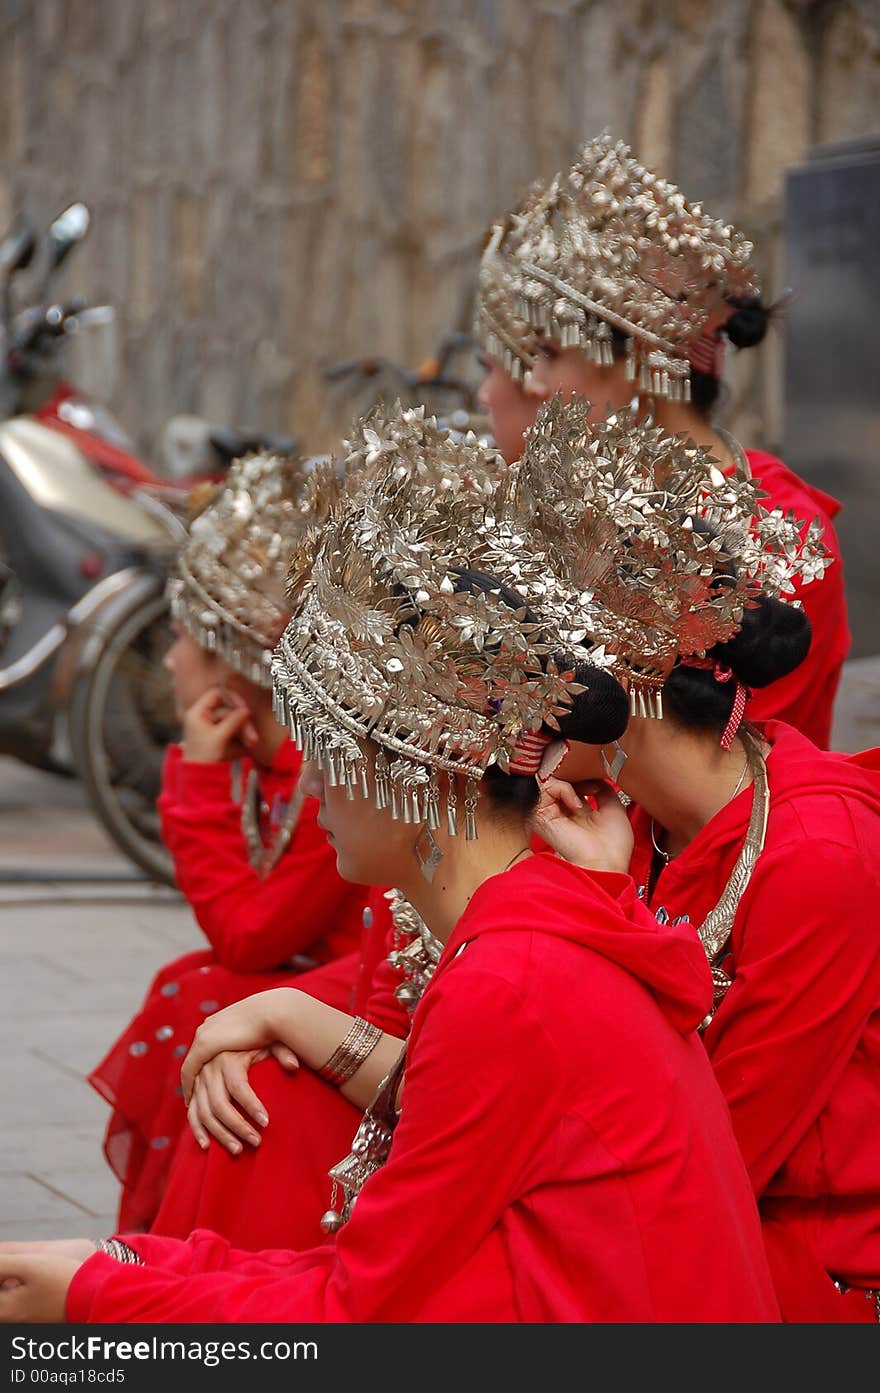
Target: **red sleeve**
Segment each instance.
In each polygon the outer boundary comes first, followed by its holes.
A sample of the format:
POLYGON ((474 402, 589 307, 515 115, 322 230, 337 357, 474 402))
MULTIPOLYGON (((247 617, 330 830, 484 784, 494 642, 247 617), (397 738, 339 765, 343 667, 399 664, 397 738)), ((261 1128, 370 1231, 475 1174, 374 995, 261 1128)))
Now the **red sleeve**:
POLYGON ((477 1249, 513 1198, 526 1186, 530 1168, 558 1110, 563 1068, 537 1014, 510 985, 490 973, 466 965, 467 951, 444 970, 419 1007, 404 1089, 405 1103, 388 1163, 369 1180, 336 1244, 304 1254, 240 1254, 213 1237, 197 1233, 185 1245, 152 1237, 144 1242, 144 1257, 163 1266, 109 1268, 101 1258, 90 1259, 76 1274, 67 1300, 71 1321, 236 1321, 399 1322, 411 1320, 477 1249))
POLYGON ((793 863, 790 850, 762 859, 748 893, 746 912, 734 932, 735 979, 703 1038, 730 1110, 734 1128, 758 1197, 824 1108, 837 1079, 853 1052, 880 997, 880 938, 876 926, 877 884, 861 856, 847 848, 821 842, 793 863))
POLYGON ((396 991, 404 979, 402 972, 393 968, 388 961, 388 955, 394 948, 394 928, 392 923, 386 931, 383 955, 376 965, 372 974, 369 997, 365 1009, 367 1018, 387 1033, 405 1040, 410 1031, 411 1017, 405 1006, 397 999, 396 991))
POLYGON ((250 864, 241 823, 241 807, 232 797, 230 763, 194 763, 181 759, 168 763, 158 804, 164 839, 174 861, 176 880, 222 965, 234 971, 255 972, 271 970, 329 937, 335 953, 357 946, 357 921, 364 890, 344 883, 336 871, 335 855, 316 821, 318 806, 312 798, 305 801, 291 845, 267 877, 261 878, 250 864))

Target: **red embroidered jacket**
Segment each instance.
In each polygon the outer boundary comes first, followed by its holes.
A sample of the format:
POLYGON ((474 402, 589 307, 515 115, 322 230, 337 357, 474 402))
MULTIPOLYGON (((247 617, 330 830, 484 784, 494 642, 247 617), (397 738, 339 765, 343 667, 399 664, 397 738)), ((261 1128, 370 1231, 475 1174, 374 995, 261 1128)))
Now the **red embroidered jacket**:
MULTIPOLYGON (((250 863, 242 822, 242 805, 251 764, 243 760, 236 769, 227 761, 201 764, 184 760, 180 747, 172 744, 167 754, 158 804, 164 840, 173 858, 177 882, 222 965, 238 972, 260 972, 276 968, 301 954, 323 963, 358 948, 366 889, 345 883, 336 872, 335 855, 317 821, 317 801, 305 799, 291 844, 265 879, 250 863)), ((303 757, 289 739, 282 744, 270 768, 260 771, 261 822, 270 839, 294 790, 303 757)))

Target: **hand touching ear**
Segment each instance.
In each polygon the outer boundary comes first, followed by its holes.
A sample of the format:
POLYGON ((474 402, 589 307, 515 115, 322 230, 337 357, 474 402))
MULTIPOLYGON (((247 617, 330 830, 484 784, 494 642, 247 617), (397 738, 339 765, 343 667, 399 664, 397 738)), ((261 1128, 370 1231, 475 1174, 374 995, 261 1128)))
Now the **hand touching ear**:
POLYGON ((558 855, 575 865, 588 869, 627 873, 635 839, 628 818, 613 788, 603 781, 590 781, 572 784, 550 775, 541 785, 540 801, 533 818, 533 829, 558 855))
POLYGON ((248 705, 234 691, 224 694, 219 687, 211 687, 185 712, 183 719, 183 755, 186 760, 198 763, 212 763, 231 758, 242 752, 240 743, 245 731, 256 740, 256 734, 248 705))

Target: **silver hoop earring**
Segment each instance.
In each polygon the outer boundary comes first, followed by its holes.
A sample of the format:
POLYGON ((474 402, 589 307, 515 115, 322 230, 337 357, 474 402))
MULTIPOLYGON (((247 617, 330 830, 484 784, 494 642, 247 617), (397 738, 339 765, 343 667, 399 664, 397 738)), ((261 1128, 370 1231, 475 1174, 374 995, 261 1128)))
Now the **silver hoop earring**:
POLYGON ((600 746, 600 758, 607 777, 616 784, 628 758, 627 754, 616 739, 613 743, 615 751, 613 760, 609 761, 606 755, 604 746, 600 746))

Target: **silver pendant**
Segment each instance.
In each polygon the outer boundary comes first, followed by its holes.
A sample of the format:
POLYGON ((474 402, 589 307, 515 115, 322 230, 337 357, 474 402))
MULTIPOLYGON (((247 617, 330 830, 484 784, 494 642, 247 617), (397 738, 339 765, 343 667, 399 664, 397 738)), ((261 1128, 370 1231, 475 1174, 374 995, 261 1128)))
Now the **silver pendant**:
POLYGON ((344 1223, 343 1216, 332 1208, 325 1212, 320 1221, 320 1226, 323 1232, 329 1235, 334 1234, 340 1230, 344 1223))
POLYGON ((621 772, 628 759, 627 753, 623 750, 618 741, 614 740, 615 755, 613 760, 609 761, 604 750, 604 746, 600 748, 600 757, 607 776, 612 782, 617 783, 621 772))
POLYGON ((413 850, 422 875, 426 882, 430 884, 433 880, 436 870, 443 858, 443 853, 433 836, 429 827, 424 825, 413 845, 413 850))

